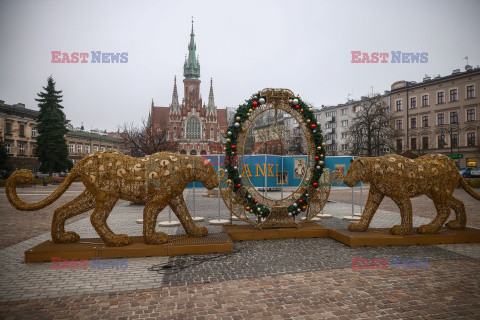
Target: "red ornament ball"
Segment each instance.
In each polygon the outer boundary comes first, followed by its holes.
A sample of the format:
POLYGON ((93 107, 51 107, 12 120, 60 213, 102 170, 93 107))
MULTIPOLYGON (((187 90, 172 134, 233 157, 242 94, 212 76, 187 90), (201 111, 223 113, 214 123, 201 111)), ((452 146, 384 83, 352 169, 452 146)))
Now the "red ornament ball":
POLYGON ((237 184, 237 188, 241 188, 242 185, 241 184, 237 184))
POLYGON ((315 156, 315 161, 318 161, 319 160, 319 156, 315 156))
POLYGON ((316 125, 315 124, 311 124, 310 127, 312 130, 316 128, 316 125))
POLYGON ((233 150, 237 149, 236 148, 236 145, 232 145, 231 148, 233 150))
POLYGON ((255 101, 251 104, 255 107, 259 106, 258 105, 258 102, 256 101, 255 101))
POLYGON ((316 188, 318 188, 318 183, 314 182, 316 183, 313 183, 313 187, 316 188))
POLYGON ((255 198, 254 203, 257 204, 258 202, 257 198, 256 200, 255 198))
POLYGON ((298 110, 300 107, 299 105, 296 105, 295 108, 296 109, 298 110))
POLYGON ((299 202, 301 205, 303 202, 303 200, 300 199, 299 202))

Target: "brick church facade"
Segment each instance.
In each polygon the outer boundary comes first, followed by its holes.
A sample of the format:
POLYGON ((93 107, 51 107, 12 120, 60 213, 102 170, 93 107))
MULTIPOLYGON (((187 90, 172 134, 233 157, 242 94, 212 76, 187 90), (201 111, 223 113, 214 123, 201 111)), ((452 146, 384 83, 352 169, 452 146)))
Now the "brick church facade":
POLYGON ((181 104, 179 102, 176 79, 174 79, 174 85, 171 104, 167 107, 155 106, 153 100, 149 117, 149 125, 154 130, 161 128, 167 128, 168 132, 166 140, 178 143, 178 153, 195 155, 202 154, 221 154, 224 152, 223 137, 228 126, 226 109, 218 109, 214 101, 214 97, 212 79, 210 82, 210 90, 207 104, 203 103, 200 93, 200 64, 196 55, 196 45, 194 39, 193 20, 188 49, 188 56, 185 61, 184 66, 184 97, 181 104))

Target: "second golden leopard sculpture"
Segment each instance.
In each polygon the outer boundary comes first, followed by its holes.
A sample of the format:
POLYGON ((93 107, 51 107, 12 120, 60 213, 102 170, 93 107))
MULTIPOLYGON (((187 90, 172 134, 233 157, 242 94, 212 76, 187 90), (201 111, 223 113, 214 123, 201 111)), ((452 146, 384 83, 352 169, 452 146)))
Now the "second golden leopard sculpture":
POLYGON ((411 233, 412 227, 412 207, 410 198, 426 195, 433 200, 437 211, 436 217, 428 224, 419 227, 418 232, 424 234, 435 234, 440 230, 447 220, 450 214, 450 209, 454 210, 456 218, 445 225, 451 229, 464 229, 466 225, 466 214, 464 204, 453 196, 453 192, 459 184, 468 194, 480 201, 480 195, 471 188, 461 176, 453 160, 440 154, 429 154, 413 160, 397 155, 389 155, 377 157, 364 157, 354 160, 348 169, 344 182, 347 186, 352 187, 356 185, 361 181, 370 183, 370 189, 368 199, 361 217, 360 221, 349 225, 349 231, 366 231, 375 213, 384 197, 390 197, 399 207, 401 215, 401 224, 392 227, 390 233, 396 235, 407 235, 411 233))
POLYGON ((86 188, 79 196, 55 210, 52 221, 51 235, 54 242, 61 243, 71 243, 79 240, 79 235, 72 231, 65 232, 65 220, 92 209, 91 222, 96 231, 107 246, 122 246, 130 244, 131 240, 126 234, 114 234, 107 224, 107 219, 116 202, 120 199, 129 201, 146 203, 143 214, 143 236, 147 244, 161 244, 168 241, 168 235, 164 233, 155 231, 157 216, 167 205, 171 207, 189 236, 203 236, 209 234, 204 226, 196 226, 189 213, 183 197, 183 191, 190 182, 199 181, 208 189, 214 189, 219 183, 215 168, 209 161, 201 157, 182 155, 166 152, 162 152, 141 158, 133 158, 114 151, 103 151, 90 154, 77 163, 63 182, 52 194, 45 199, 36 203, 26 203, 19 198, 16 191, 16 186, 19 182, 24 184, 33 181, 33 174, 28 170, 19 170, 13 173, 7 181, 5 190, 10 203, 17 209, 24 211, 32 211, 41 209, 49 205, 59 198, 68 188, 75 179, 80 178, 86 188))

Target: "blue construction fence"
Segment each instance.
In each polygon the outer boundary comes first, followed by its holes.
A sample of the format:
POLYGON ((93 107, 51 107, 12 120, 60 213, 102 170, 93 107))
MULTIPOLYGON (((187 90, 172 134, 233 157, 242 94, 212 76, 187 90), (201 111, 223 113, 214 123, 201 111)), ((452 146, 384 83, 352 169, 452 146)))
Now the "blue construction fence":
MULTIPOLYGON (((303 155, 295 156, 259 155, 246 155, 244 158, 244 168, 239 168, 240 174, 249 178, 254 187, 262 188, 266 186, 268 188, 293 187, 297 187, 301 182, 305 173, 307 160, 307 156, 303 155)), ((350 160, 355 158, 352 156, 333 156, 331 157, 326 157, 325 162, 326 167, 332 171, 338 170, 346 174, 350 164, 350 160)), ((209 159, 221 177, 225 172, 225 155, 202 155, 202 158, 209 159)), ((196 188, 203 188, 203 185, 199 182, 188 184, 187 188, 191 188, 195 185, 196 188)), ((344 187, 347 185, 343 184, 339 185, 344 187)), ((338 186, 334 183, 333 188, 338 186)))

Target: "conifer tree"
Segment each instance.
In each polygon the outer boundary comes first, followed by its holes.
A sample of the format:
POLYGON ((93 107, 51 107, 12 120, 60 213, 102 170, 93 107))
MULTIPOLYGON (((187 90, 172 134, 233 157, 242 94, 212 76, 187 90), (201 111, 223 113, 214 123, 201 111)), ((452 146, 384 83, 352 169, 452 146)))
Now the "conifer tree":
POLYGON ((0 174, 5 173, 3 172, 8 172, 12 171, 13 168, 11 163, 10 160, 10 156, 8 155, 6 147, 4 142, 2 138, 0 136, 0 174))
POLYGON ((43 87, 44 92, 38 93, 39 98, 35 100, 40 103, 38 104, 40 111, 37 120, 37 128, 38 132, 36 154, 40 163, 40 171, 50 173, 69 170, 73 166, 72 162, 68 159, 69 152, 65 136, 67 132, 65 115, 60 104, 62 101, 62 91, 55 91, 55 83, 52 77, 50 76, 46 87, 43 87))

